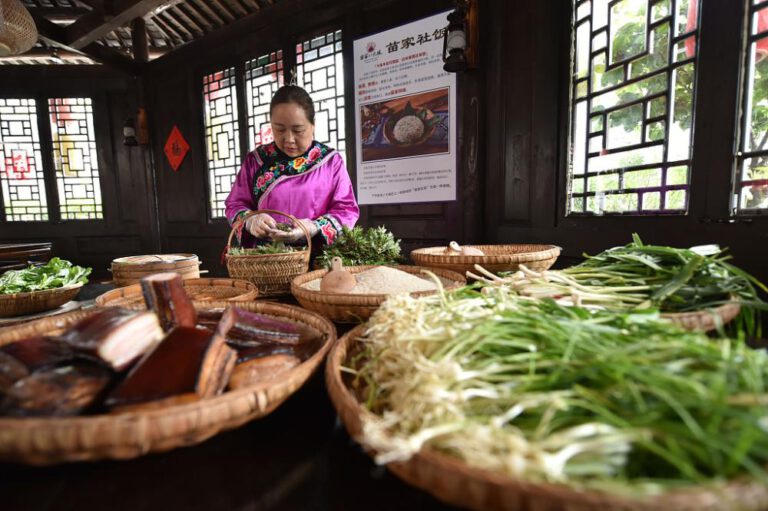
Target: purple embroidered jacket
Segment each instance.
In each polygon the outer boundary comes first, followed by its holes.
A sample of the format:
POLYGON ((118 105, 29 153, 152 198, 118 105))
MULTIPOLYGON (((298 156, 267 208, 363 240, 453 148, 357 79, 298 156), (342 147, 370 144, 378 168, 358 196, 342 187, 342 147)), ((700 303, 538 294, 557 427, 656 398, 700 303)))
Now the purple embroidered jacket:
MULTIPOLYGON (((261 178, 263 162, 256 149, 248 154, 239 171, 230 193, 225 201, 225 214, 231 225, 241 213, 251 210, 270 209, 287 212, 300 219, 311 219, 315 221, 324 240, 328 244, 332 243, 343 225, 352 229, 359 217, 359 210, 354 194, 352 184, 341 155, 333 149, 317 164, 300 174, 279 176, 261 195, 257 204, 254 200, 254 179, 261 178)), ((243 246, 255 246, 255 240, 251 236, 244 233, 242 241, 243 246)), ((276 220, 282 222, 288 219, 273 214, 276 220)))

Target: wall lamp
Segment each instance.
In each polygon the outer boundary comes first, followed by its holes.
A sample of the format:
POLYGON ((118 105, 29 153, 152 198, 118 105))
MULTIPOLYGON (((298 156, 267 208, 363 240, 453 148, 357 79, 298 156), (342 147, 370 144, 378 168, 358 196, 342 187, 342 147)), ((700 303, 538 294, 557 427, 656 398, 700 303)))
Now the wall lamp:
POLYGON ((446 29, 446 34, 443 40, 443 54, 444 70, 448 72, 462 72, 468 69, 477 69, 477 54, 479 39, 478 12, 478 0, 457 0, 455 10, 450 13, 447 18, 449 23, 446 29))

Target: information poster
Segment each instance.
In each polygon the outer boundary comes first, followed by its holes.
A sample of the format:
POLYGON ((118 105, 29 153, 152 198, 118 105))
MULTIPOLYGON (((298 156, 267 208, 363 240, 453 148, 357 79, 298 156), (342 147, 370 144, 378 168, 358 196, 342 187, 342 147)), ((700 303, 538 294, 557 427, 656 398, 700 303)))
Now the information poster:
POLYGON ((360 204, 406 203, 456 200, 456 75, 443 70, 442 53, 447 24, 446 12, 383 32, 358 39, 354 42, 355 109, 357 170, 357 197, 360 204))

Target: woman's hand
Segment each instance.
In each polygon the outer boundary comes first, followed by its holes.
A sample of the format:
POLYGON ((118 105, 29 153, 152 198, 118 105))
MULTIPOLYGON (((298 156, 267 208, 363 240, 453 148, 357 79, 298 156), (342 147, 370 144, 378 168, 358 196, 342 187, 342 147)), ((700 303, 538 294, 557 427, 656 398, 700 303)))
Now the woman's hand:
MULTIPOLYGON (((304 231, 299 227, 295 227, 289 231, 281 231, 276 229, 270 233, 270 237, 274 240, 286 242, 295 242, 305 238, 304 231)), ((309 219, 302 219, 297 220, 306 228, 312 238, 318 232, 318 228, 315 222, 309 219)))
POLYGON ((247 218, 245 222, 245 227, 247 231, 257 238, 263 238, 269 236, 277 227, 277 223, 268 213, 260 213, 247 218))

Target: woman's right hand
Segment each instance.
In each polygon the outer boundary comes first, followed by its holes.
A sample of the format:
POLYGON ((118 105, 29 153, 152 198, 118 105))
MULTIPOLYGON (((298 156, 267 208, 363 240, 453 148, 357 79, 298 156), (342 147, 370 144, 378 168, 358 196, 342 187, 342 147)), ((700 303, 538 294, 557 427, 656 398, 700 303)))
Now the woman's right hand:
POLYGON ((257 238, 263 238, 268 236, 277 226, 277 222, 267 213, 261 213, 248 217, 245 222, 245 227, 247 231, 257 238))

